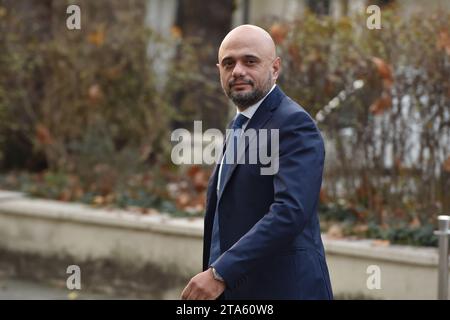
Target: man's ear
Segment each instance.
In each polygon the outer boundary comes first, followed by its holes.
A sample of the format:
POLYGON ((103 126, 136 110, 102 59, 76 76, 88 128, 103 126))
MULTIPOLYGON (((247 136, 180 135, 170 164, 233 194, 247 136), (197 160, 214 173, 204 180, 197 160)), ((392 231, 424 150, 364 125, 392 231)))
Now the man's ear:
POLYGON ((220 64, 218 63, 216 63, 217 68, 220 70, 220 64))
POLYGON ((281 70, 281 59, 282 58, 278 57, 273 61, 272 65, 273 73, 273 78, 275 81, 278 77, 281 70))

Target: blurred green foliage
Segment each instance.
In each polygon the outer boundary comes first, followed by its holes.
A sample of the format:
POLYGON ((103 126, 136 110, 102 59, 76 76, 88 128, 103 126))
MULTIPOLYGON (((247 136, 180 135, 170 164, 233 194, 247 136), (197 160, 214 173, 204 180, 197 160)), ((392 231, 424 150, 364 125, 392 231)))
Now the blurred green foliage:
POLYGON ((353 237, 386 240, 393 244, 420 246, 437 246, 438 240, 434 233, 436 229, 434 224, 427 222, 423 224, 417 224, 410 223, 406 220, 392 220, 382 225, 369 216, 361 213, 364 208, 356 208, 344 201, 336 201, 338 202, 321 203, 319 207, 319 212, 322 231, 326 232, 334 228, 331 232, 331 236, 343 237, 348 236, 353 237))

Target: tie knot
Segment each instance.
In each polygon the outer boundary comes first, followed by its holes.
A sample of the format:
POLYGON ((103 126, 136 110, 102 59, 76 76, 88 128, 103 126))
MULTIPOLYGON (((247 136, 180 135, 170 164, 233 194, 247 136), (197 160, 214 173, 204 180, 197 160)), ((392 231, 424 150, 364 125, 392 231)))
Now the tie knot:
POLYGON ((233 124, 232 129, 241 129, 243 125, 248 119, 246 116, 241 113, 240 112, 234 121, 233 124))

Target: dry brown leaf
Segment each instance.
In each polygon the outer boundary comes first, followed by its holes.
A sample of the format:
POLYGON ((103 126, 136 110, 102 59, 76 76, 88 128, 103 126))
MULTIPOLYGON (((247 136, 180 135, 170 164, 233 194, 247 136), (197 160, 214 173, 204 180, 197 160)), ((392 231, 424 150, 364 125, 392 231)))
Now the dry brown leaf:
POLYGON ((277 44, 281 44, 284 40, 285 39, 288 32, 288 30, 285 25, 283 25, 279 23, 275 23, 270 27, 269 32, 273 39, 276 45, 277 44))
POLYGON ((447 30, 442 30, 438 33, 438 37, 436 45, 438 49, 444 49, 449 56, 450 54, 450 36, 447 30))
POLYGON ((60 194, 58 198, 61 201, 66 201, 66 202, 71 200, 71 192, 69 190, 65 189, 60 193, 60 194))
POLYGON ((102 196, 95 196, 93 200, 93 203, 96 205, 102 205, 104 202, 104 197, 102 196))
POLYGON ((97 46, 98 47, 102 46, 105 40, 105 34, 104 30, 100 29, 97 30, 88 34, 88 42, 89 42, 97 46))
POLYGON ((173 25, 170 30, 170 32, 173 38, 178 39, 182 38, 183 34, 181 28, 179 26, 175 25, 173 25))
POLYGON ((88 96, 90 101, 94 103, 95 103, 103 99, 103 93, 101 88, 99 84, 94 84, 90 86, 88 90, 88 96))
POLYGON ((419 219, 417 218, 419 217, 414 217, 412 221, 410 222, 409 226, 413 228, 420 227, 421 225, 421 223, 419 219))
POLYGON ((334 224, 330 226, 327 232, 327 236, 331 238, 337 238, 335 239, 343 238, 343 231, 341 226, 337 224, 334 224))
POLYGON ((190 198, 189 194, 188 194, 185 192, 179 194, 176 200, 177 204, 177 205, 179 208, 183 208, 187 206, 189 204, 190 198))
POLYGON ((322 188, 320 191, 319 198, 320 198, 320 202, 325 203, 329 202, 329 198, 328 194, 326 190, 322 188))
POLYGON ((358 234, 362 234, 366 233, 368 229, 368 225, 364 224, 360 224, 356 225, 353 229, 354 232, 358 234))
POLYGON ((48 145, 53 143, 53 139, 47 127, 42 124, 37 124, 36 129, 36 137, 39 142, 44 145, 48 145))
POLYGON ((147 208, 146 213, 146 214, 151 215, 158 215, 160 214, 159 211, 153 208, 147 208))
POLYGON ((208 184, 208 180, 209 178, 206 172, 204 171, 199 171, 194 175, 193 179, 193 183, 196 190, 198 192, 205 190, 208 184))
POLYGON ((372 57, 372 61, 375 65, 377 69, 379 75, 383 80, 392 81, 393 81, 392 69, 391 68, 389 64, 380 58, 376 57, 372 57))
POLYGON ((444 162, 443 167, 444 171, 449 172, 450 172, 450 155, 444 162))
POLYGON ((7 15, 7 9, 3 7, 0 7, 0 18, 1 18, 7 15))
POLYGON ((294 43, 291 43, 288 48, 288 51, 294 63, 296 62, 299 63, 301 58, 300 53, 300 51, 299 46, 294 43))
POLYGON ((384 94, 379 98, 370 106, 369 110, 372 114, 376 115, 380 115, 381 114, 392 107, 392 98, 389 94, 384 94))

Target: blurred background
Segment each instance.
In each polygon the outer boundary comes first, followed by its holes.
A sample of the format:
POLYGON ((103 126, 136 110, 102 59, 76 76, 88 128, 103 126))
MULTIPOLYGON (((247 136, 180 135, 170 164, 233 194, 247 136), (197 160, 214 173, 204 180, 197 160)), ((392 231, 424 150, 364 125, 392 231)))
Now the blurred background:
POLYGON ((433 234, 438 214, 450 212, 450 1, 350 0, 126 0, 67 1, 59 0, 0 0, 0 189, 24 192, 27 196, 88 204, 95 207, 124 209, 145 215, 158 211, 177 217, 202 218, 205 202, 205 193, 212 165, 174 165, 171 160, 171 132, 177 128, 193 129, 194 120, 202 120, 204 129, 215 128, 223 130, 235 111, 223 94, 216 66, 218 45, 230 29, 244 23, 257 24, 269 31, 276 43, 283 67, 279 84, 286 94, 301 104, 316 120, 326 142, 327 155, 319 213, 324 233, 336 238, 349 237, 374 238, 394 244, 437 246, 437 239, 433 234), (81 8, 81 30, 67 30, 67 6, 75 3, 81 8), (366 23, 369 15, 365 10, 370 3, 381 7, 381 29, 370 30, 366 23))

